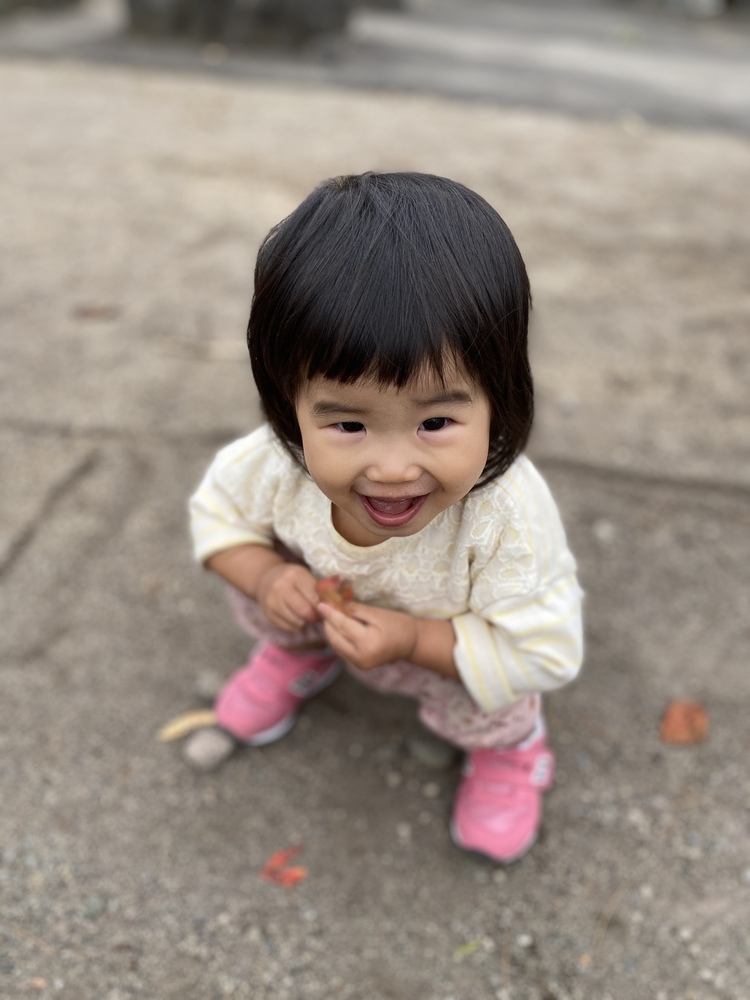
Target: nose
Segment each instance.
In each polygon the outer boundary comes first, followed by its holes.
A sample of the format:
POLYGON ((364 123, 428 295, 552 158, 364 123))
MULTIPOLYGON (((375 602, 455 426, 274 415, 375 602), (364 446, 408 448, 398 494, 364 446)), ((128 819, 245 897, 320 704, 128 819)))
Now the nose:
POLYGON ((366 473, 369 480, 374 483, 389 484, 397 484, 415 482, 423 475, 423 469, 414 450, 402 445, 383 443, 377 447, 369 457, 366 473))

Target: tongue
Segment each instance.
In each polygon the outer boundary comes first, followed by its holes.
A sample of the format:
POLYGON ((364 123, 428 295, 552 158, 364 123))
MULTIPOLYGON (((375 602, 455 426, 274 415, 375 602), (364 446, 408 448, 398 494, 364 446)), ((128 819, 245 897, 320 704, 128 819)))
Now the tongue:
POLYGON ((396 515, 404 513, 412 506, 413 498, 408 498, 396 500, 387 500, 368 497, 367 500, 374 510, 380 513, 388 515, 396 515))

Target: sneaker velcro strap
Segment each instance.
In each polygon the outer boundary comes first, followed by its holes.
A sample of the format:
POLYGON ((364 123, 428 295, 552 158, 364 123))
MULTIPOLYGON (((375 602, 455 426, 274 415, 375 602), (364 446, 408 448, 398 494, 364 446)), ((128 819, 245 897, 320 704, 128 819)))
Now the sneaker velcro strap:
POLYGON ((536 787, 544 790, 551 786, 554 774, 554 754, 545 750, 525 758, 511 751, 491 756, 485 756, 481 759, 473 761, 475 777, 484 781, 536 787))

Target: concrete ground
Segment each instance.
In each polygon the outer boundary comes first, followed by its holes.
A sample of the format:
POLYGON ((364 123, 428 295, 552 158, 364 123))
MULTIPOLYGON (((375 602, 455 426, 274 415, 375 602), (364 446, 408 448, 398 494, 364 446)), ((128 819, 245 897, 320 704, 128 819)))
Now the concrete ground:
POLYGON ((271 80, 245 55, 246 72, 205 74, 199 58, 183 68, 53 50, 34 54, 6 40, 0 71, 3 209, 0 356, 0 576, 3 598, 0 671, 0 998, 59 997, 63 1000, 212 1000, 225 997, 286 1000, 743 1000, 750 998, 750 786, 746 708, 750 687, 750 302, 749 271, 750 145, 743 127, 635 113, 623 102, 610 109, 519 107, 492 90, 479 102, 415 92, 347 89, 330 80, 271 80), (262 750, 240 753, 215 775, 197 776, 155 733, 172 716, 200 704, 199 690, 243 661, 247 646, 230 621, 219 585, 190 562, 185 501, 218 445, 252 428, 259 416, 243 347, 255 249, 265 232, 325 176, 370 168, 425 170, 454 177, 481 191, 508 220, 527 259, 535 293, 534 352, 539 414, 531 451, 559 497, 587 595, 588 664, 579 682, 547 699, 547 715, 559 767, 540 842, 524 861, 502 870, 456 850, 446 829, 459 768, 432 768, 410 702, 377 698, 346 677, 309 705, 289 738, 262 750), (659 742, 659 720, 667 701, 687 697, 704 702, 712 722, 706 743, 677 749, 659 742), (260 869, 274 850, 300 844, 308 878, 290 890, 261 879, 260 869))

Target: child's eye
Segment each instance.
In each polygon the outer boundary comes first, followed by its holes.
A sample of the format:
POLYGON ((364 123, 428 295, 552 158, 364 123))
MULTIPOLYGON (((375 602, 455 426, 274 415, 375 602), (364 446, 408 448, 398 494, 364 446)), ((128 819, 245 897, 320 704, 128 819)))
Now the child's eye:
POLYGON ((421 426, 425 431, 432 432, 444 429, 450 422, 450 418, 442 417, 438 417, 434 418, 430 418, 424 421, 421 426))
POLYGON ((336 423, 337 428, 343 432, 349 434, 357 433, 364 430, 364 426, 361 422, 347 421, 336 423))

